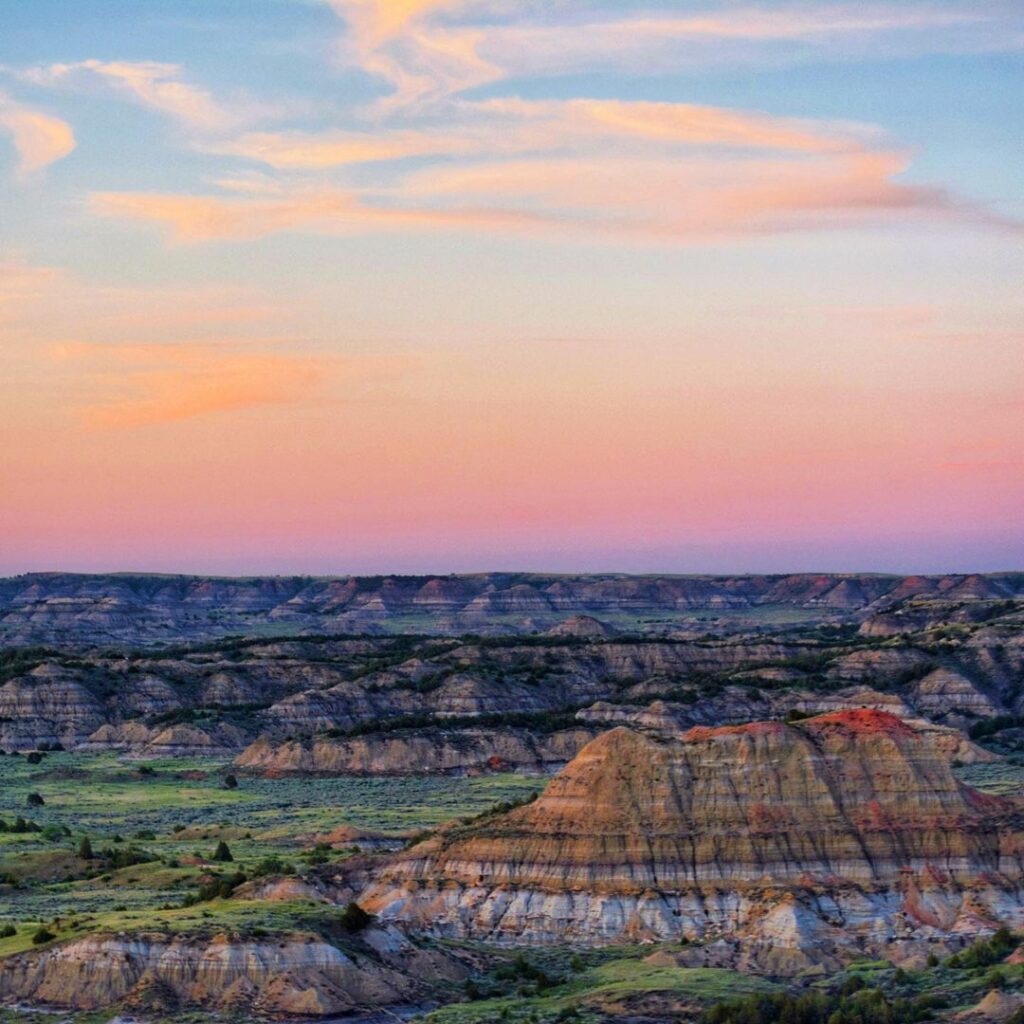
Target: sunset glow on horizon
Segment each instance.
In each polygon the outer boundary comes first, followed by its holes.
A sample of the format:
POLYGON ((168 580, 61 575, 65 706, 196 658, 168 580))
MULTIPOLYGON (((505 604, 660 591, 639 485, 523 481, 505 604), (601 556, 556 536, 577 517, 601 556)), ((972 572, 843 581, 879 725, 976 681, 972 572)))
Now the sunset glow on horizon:
POLYGON ((501 570, 718 572, 998 570, 1024 568, 1024 77, 1024 16, 1019 3, 897 0, 882 3, 584 0, 14 0, 0 11, 0 575, 45 570, 311 574, 501 570))

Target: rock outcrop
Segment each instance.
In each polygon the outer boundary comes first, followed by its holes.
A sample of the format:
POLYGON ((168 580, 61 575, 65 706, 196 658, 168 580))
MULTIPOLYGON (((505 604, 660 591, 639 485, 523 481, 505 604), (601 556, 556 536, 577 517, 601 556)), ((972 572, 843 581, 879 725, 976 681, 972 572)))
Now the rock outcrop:
POLYGON ((143 759, 207 756, 231 756, 250 739, 246 732, 228 723, 212 723, 204 728, 194 725, 183 724, 148 727, 140 721, 129 721, 118 725, 104 724, 75 748, 87 752, 110 750, 122 752, 128 757, 143 759))
POLYGON ((605 623, 589 615, 576 614, 570 617, 547 631, 547 635, 588 638, 607 637, 614 635, 614 630, 605 623))
POLYGON ((363 936, 361 956, 352 955, 314 935, 290 934, 259 940, 221 934, 211 938, 153 933, 130 935, 96 934, 43 951, 0 959, 0 1000, 89 1012, 116 1005, 164 1011, 190 1007, 265 1015, 279 1019, 333 1016, 422 998, 436 981, 461 979, 467 972, 456 959, 433 950, 421 950, 392 929, 372 929, 363 936))
POLYGON ((937 668, 907 688, 907 698, 920 713, 935 721, 946 722, 963 727, 971 721, 1004 714, 1006 709, 993 700, 961 673, 945 668, 937 668))
POLYGON ((456 773, 520 770, 543 771, 565 766, 597 733, 599 729, 580 727, 547 734, 532 734, 524 730, 470 728, 457 730, 430 729, 392 734, 375 734, 344 739, 318 739, 311 742, 291 741, 277 744, 265 738, 257 740, 235 759, 234 765, 241 770, 268 775, 304 774, 318 775, 456 773))
POLYGON ((386 919, 452 936, 474 936, 502 942, 608 941, 649 938, 742 939, 744 949, 793 947, 794 962, 820 946, 821 956, 975 933, 1004 922, 1014 927, 1024 921, 1024 811, 1013 801, 983 795, 958 782, 950 769, 960 738, 954 731, 911 723, 882 711, 866 709, 829 714, 792 724, 769 722, 722 728, 695 727, 676 740, 661 740, 619 727, 589 743, 534 804, 434 838, 400 855, 364 893, 362 903, 386 919))
POLYGON ((84 739, 104 722, 105 712, 101 701, 70 672, 58 665, 44 662, 23 677, 10 680, 0 687, 0 749, 29 749, 56 744, 71 746, 84 739))

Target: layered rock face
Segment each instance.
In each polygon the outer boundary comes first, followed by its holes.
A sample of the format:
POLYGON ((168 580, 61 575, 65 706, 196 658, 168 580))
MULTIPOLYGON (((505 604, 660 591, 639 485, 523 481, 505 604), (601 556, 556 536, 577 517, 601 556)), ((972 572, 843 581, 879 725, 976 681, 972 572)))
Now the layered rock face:
POLYGON ((72 746, 83 740, 104 723, 105 710, 100 700, 74 677, 73 673, 51 664, 42 664, 24 677, 11 680, 0 687, 0 745, 14 749, 32 749, 38 746, 57 744, 72 746))
POLYGON ((744 938, 747 950, 769 941, 851 948, 859 942, 870 947, 1024 921, 1020 890, 1024 865, 1024 814, 1016 804, 975 792, 958 782, 950 769, 959 739, 953 731, 910 724, 886 712, 866 709, 825 715, 792 725, 776 722, 721 728, 693 728, 676 741, 662 741, 619 727, 589 743, 534 804, 423 843, 404 854, 364 893, 363 903, 383 917, 446 934, 513 942, 610 941, 628 938, 744 938))
POLYGON ((241 770, 270 775, 304 774, 316 775, 454 773, 524 769, 537 771, 552 770, 567 763, 596 735, 597 728, 581 728, 536 735, 523 730, 469 728, 457 730, 422 730, 415 733, 355 737, 348 739, 318 739, 311 742, 294 741, 277 744, 265 738, 258 739, 234 760, 235 766, 241 770))
POLYGON ((0 998, 86 1011, 121 1003, 143 1009, 172 1010, 182 1006, 197 1006, 212 1010, 246 1011, 273 1017, 309 1018, 348 1013, 357 1009, 406 1002, 429 994, 431 982, 461 979, 467 973, 458 960, 435 951, 418 949, 392 929, 373 929, 364 937, 368 947, 358 959, 313 936, 296 934, 260 941, 220 935, 209 939, 161 934, 95 935, 44 951, 0 960, 0 998))
MULTIPOLYGON (((427 759, 441 770, 462 770, 497 756, 523 768, 563 762, 576 751, 549 753, 544 716, 557 714, 564 729, 569 711, 579 709, 581 728, 601 727, 609 721, 652 727, 661 718, 671 732, 694 725, 716 725, 865 706, 879 707, 963 727, 990 716, 1024 713, 1024 630, 1012 616, 979 629, 949 650, 921 650, 909 642, 829 642, 784 633, 772 637, 754 634, 696 640, 567 636, 525 640, 512 636, 480 642, 427 638, 311 638, 266 642, 255 639, 166 652, 25 653, 0 686, 0 750, 28 750, 60 744, 69 749, 116 750, 134 758, 237 754, 261 736, 281 745, 300 739, 312 755, 311 770, 330 771, 399 770, 417 760, 405 736, 391 736, 397 719, 414 717, 424 724, 471 726, 472 716, 492 716, 481 726, 502 726, 503 753, 471 733, 443 738, 447 752, 427 759), (535 715, 522 744, 509 734, 501 717, 535 715), (375 732, 375 738, 326 743, 327 733, 375 732)), ((242 767, 272 769, 264 743, 243 758, 242 767)), ((297 756, 297 748, 280 750, 280 768, 297 756)))

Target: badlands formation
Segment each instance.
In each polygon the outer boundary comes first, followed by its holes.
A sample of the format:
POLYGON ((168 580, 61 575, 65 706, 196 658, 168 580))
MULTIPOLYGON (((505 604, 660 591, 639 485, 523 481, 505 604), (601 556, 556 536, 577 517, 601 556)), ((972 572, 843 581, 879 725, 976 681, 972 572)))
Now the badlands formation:
POLYGON ((384 920, 443 935, 512 943, 700 940, 704 959, 784 972, 869 952, 922 962, 933 944, 1024 922, 1021 885, 1024 868, 1024 812, 1017 802, 979 793, 958 781, 950 768, 961 741, 954 731, 910 723, 886 712, 867 709, 833 713, 792 723, 768 722, 721 728, 694 727, 676 739, 657 738, 619 727, 594 740, 555 778, 536 802, 430 839, 399 856, 362 894, 361 901, 384 920))
MULTIPOLYGON (((735 984, 843 987, 861 963, 886 964, 892 998, 904 997, 894 964, 951 1000, 950 1021, 968 1004, 1013 1007, 1024 971, 1009 955, 1024 927, 1024 805, 1020 801, 1024 731, 1024 573, 982 576, 572 577, 512 574, 441 577, 222 580, 181 577, 36 575, 0 583, 0 1004, 87 1011, 114 1006, 142 1019, 195 1010, 293 1020, 469 1000, 487 1010, 487 993, 553 986, 566 1000, 615 976, 708 980, 704 969, 735 984), (1006 990, 987 1001, 990 967, 1005 973, 1006 990)), ((710 997, 650 1013, 624 1019, 693 1020, 710 997)), ((565 1019, 554 1002, 543 1024, 565 1019)))

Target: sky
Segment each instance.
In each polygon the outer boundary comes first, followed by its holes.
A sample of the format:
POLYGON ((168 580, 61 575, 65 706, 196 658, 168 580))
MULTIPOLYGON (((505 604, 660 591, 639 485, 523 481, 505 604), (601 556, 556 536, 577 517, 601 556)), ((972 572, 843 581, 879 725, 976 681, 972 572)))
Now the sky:
POLYGON ((1019 0, 890 0, 886 2, 671 0, 0 0, 0 575, 40 570, 311 574, 507 570, 680 572, 973 571, 1024 568, 1024 13, 1019 0))

